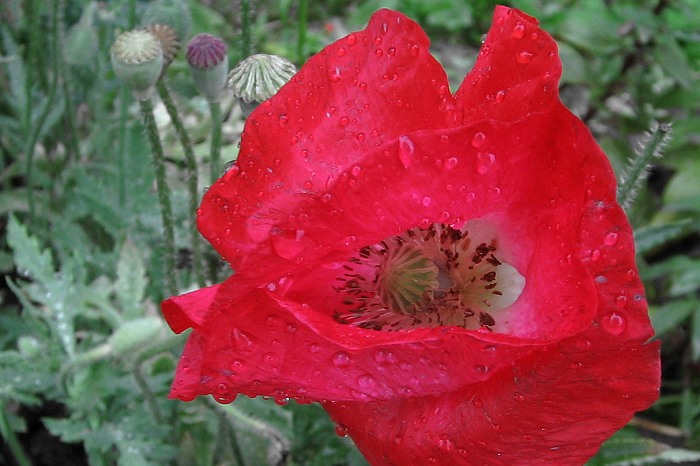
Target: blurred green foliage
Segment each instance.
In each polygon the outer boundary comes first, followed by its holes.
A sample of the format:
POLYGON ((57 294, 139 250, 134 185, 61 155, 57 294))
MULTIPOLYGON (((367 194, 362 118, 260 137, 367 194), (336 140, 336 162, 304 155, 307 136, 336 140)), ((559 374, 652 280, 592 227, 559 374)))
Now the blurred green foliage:
MULTIPOLYGON (((112 75, 107 54, 115 35, 149 18, 170 16, 183 34, 212 33, 226 38, 232 65, 241 60, 241 2, 168 0, 94 2, 75 0, 50 2, 8 0, 0 5, 0 250, 0 364, 0 431, 4 440, 0 461, 42 464, 42 448, 57 448, 50 459, 78 464, 243 464, 365 465, 349 440, 331 435, 332 425, 319 406, 279 405, 259 399, 240 399, 227 406, 200 399, 187 404, 167 399, 168 387, 185 337, 172 336, 160 319, 157 305, 164 296, 162 237, 147 143, 131 96, 112 75), (59 448, 61 444, 78 444, 78 449, 59 448)), ((640 269, 647 288, 653 324, 663 343, 663 384, 660 402, 605 444, 591 465, 696 463, 700 446, 700 33, 700 0, 516 0, 510 4, 536 17, 558 42, 564 67, 561 91, 564 101, 588 124, 619 173, 650 146, 644 132, 670 124, 674 135, 655 148, 664 158, 650 158, 650 176, 639 188, 629 213, 636 229, 640 269)), ((298 49, 299 2, 286 0, 252 2, 252 50, 276 53, 300 62, 327 43, 364 24, 376 8, 395 8, 420 22, 432 40, 434 52, 456 85, 472 64, 496 2, 481 0, 373 0, 310 2, 307 33, 298 49)), ((187 234, 193 213, 186 211, 186 188, 180 174, 185 160, 163 109, 156 112, 168 154, 176 217, 180 283, 193 283, 187 234)), ((206 105, 190 85, 185 62, 180 55, 167 72, 204 173, 208 130, 206 105)), ((224 153, 233 159, 243 117, 229 101, 224 153)), ((212 274, 221 265, 210 251, 212 274)))

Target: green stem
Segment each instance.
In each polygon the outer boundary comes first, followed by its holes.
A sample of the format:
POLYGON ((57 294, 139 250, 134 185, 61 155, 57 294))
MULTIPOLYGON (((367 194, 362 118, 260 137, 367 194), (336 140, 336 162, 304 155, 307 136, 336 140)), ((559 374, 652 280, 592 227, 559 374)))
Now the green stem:
POLYGON ((117 152, 116 156, 118 163, 118 193, 119 205, 125 205, 126 199, 126 142, 128 106, 129 92, 127 86, 122 86, 120 92, 120 104, 118 128, 118 135, 117 152))
POLYGON ((307 26, 308 14, 308 0, 299 0, 298 23, 298 32, 297 53, 297 57, 298 63, 302 63, 304 59, 305 55, 305 47, 307 26))
POLYGON ((271 447, 278 451, 279 457, 284 457, 289 453, 290 443, 286 437, 275 428, 261 421, 247 415, 231 404, 221 404, 217 402, 211 397, 207 397, 207 401, 219 412, 224 414, 234 426, 263 437, 270 441, 271 447))
POLYGON ((142 365, 138 363, 134 365, 132 373, 144 396, 148 407, 151 414, 158 424, 164 424, 164 419, 157 404, 156 399, 145 378, 142 371, 142 365))
POLYGON ((650 164, 653 158, 657 158, 661 157, 663 148, 668 144, 670 140, 671 128, 669 124, 659 124, 657 128, 652 128, 640 143, 640 149, 634 157, 630 160, 629 164, 621 175, 617 191, 617 198, 618 202, 626 211, 630 209, 642 184, 648 177, 650 164))
POLYGON ((220 164, 221 140, 221 131, 222 127, 221 114, 221 106, 220 102, 209 102, 211 121, 211 144, 210 157, 211 177, 210 181, 212 184, 219 178, 221 170, 220 164))
MULTIPOLYGON (((73 159, 79 159, 79 146, 77 132, 76 130, 77 126, 75 116, 75 111, 72 98, 73 94, 71 91, 67 67, 65 60, 58 60, 59 69, 65 106, 64 117, 66 132, 66 157, 63 163, 64 168, 73 159)), ((65 36, 63 12, 65 11, 65 0, 60 0, 58 8, 57 35, 59 50, 63 50, 65 43, 65 36)))
POLYGON ((249 0, 241 0, 241 55, 240 59, 242 60, 251 55, 251 38, 250 15, 250 4, 249 0))
POLYGON ((169 191, 166 181, 166 174, 163 150, 160 140, 154 116, 152 101, 150 99, 139 100, 143 120, 151 147, 153 162, 155 170, 157 190, 160 206, 165 238, 165 273, 167 285, 167 290, 170 295, 175 295, 177 290, 176 273, 174 230, 173 218, 169 191))
POLYGON ((18 466, 31 466, 31 462, 10 425, 6 413, 6 407, 4 404, 0 404, 0 433, 8 446, 18 466))
MULTIPOLYGON (((161 78, 156 86, 161 99, 164 104, 169 115, 184 151, 186 166, 186 172, 185 177, 188 188, 189 196, 189 212, 195 216, 199 199, 198 192, 198 181, 196 160, 189 136, 181 120, 176 106, 164 78, 161 78)), ((191 226, 191 245, 193 261, 194 274, 199 286, 204 287, 206 283, 202 267, 202 261, 200 247, 200 239, 195 220, 193 218, 191 226)))
MULTIPOLYGON (((34 191, 32 186, 33 164, 35 149, 47 117, 53 107, 58 85, 58 60, 57 33, 58 27, 57 23, 59 2, 55 2, 54 5, 52 27, 52 58, 53 78, 43 110, 33 128, 30 138, 25 149, 27 156, 27 161, 25 174, 27 187, 27 197, 30 215, 30 223, 34 222, 35 216, 34 191)), ((28 98, 27 117, 31 123, 31 106, 33 102, 30 91, 28 98)), ((41 36, 33 36, 33 40, 29 41, 33 44, 41 36)), ((28 79, 32 72, 27 74, 28 79)))

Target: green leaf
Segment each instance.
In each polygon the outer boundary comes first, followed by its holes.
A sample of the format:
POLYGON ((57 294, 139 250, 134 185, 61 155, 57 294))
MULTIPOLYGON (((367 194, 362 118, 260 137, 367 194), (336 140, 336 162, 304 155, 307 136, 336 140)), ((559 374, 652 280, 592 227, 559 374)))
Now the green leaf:
POLYGON ((125 318, 129 319, 143 315, 143 300, 148 280, 146 273, 146 269, 142 258, 143 254, 132 241, 126 240, 122 246, 117 264, 117 279, 115 283, 115 292, 125 318))
POLYGON ((690 64, 687 59, 683 50, 672 36, 668 34, 656 35, 656 46, 653 51, 654 58, 670 76, 672 76, 679 84, 685 88, 690 88, 697 82, 697 72, 690 64))
POLYGON ((25 277, 46 283, 53 279, 54 271, 53 261, 50 253, 47 249, 42 250, 36 238, 29 235, 26 228, 17 221, 14 215, 10 215, 8 225, 7 241, 11 248, 12 248, 18 272, 25 277))
POLYGON ((662 336, 671 329, 675 328, 685 322, 695 310, 700 309, 700 302, 693 298, 685 300, 675 300, 667 303, 661 306, 650 306, 650 317, 657 336, 662 336))
POLYGON ((651 252, 657 248, 663 246, 684 236, 693 231, 694 227, 694 222, 690 219, 684 219, 676 222, 659 225, 650 225, 638 228, 634 234, 637 251, 638 254, 642 255, 651 252))

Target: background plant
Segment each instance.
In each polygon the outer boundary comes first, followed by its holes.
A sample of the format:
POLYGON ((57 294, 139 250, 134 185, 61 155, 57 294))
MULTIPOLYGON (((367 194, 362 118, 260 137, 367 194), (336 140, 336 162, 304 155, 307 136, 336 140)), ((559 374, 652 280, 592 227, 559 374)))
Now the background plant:
MULTIPOLYGON (((214 34, 227 41, 230 66, 254 52, 276 53, 300 64, 305 58, 339 36, 362 25, 377 7, 395 7, 422 23, 433 42, 433 50, 456 86, 473 62, 495 2, 451 0, 265 1, 109 1, 65 0, 50 2, 9 0, 0 5, 0 242, 0 269, 6 278, 0 284, 0 433, 3 439, 0 461, 19 464, 252 464, 357 465, 365 463, 348 440, 330 434, 334 427, 318 407, 242 398, 226 406, 202 398, 187 404, 166 399, 171 378, 185 338, 171 334, 159 316, 158 304, 165 296, 165 253, 149 147, 136 102, 109 66, 109 49, 118 33, 159 20, 173 24, 183 43, 199 32, 214 34)), ((663 383, 661 400, 608 442, 590 464, 644 464, 699 461, 700 429, 700 85, 699 0, 616 1, 590 0, 516 0, 510 4, 536 16, 558 41, 565 69, 561 89, 564 100, 589 125, 623 180, 620 195, 625 198, 636 233, 640 270, 645 281, 656 335, 663 340, 663 383)), ((194 266, 188 159, 166 110, 156 99, 155 118, 164 148, 175 225, 176 277, 180 290, 194 288, 198 279, 194 266)), ((190 81, 186 62, 180 52, 164 76, 192 144, 201 195, 209 179, 211 112, 190 81)), ((221 101, 223 160, 235 159, 244 116, 228 94, 221 101)), ((225 266, 202 241, 202 264, 210 281, 224 274, 225 266)))

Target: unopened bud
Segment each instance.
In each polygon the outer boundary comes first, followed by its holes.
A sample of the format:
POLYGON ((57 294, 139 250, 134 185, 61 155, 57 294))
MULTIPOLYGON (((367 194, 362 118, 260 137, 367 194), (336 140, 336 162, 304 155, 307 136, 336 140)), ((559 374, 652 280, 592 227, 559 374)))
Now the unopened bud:
POLYGON ((164 327, 162 319, 155 317, 144 317, 123 323, 109 338, 107 342, 113 353, 117 355, 122 355, 136 351, 150 345, 164 327))

